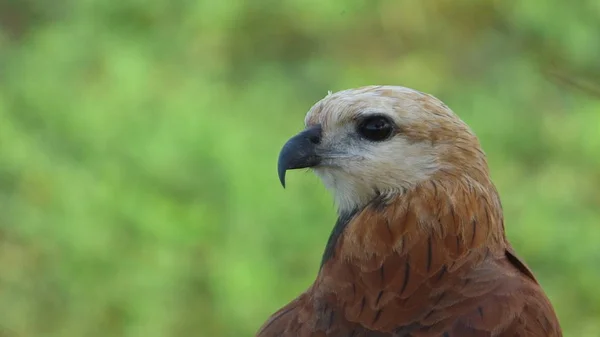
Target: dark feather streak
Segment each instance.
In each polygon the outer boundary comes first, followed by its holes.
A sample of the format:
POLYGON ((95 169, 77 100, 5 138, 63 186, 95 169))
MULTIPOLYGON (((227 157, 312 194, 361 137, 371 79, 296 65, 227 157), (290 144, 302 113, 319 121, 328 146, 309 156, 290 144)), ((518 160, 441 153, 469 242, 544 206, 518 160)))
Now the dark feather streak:
POLYGON ((437 200, 437 198, 438 192, 436 182, 435 184, 435 180, 431 179, 433 180, 430 180, 431 184, 433 185, 434 191, 434 198, 435 196, 437 200))
POLYGON ((508 251, 505 251, 505 255, 509 262, 514 266, 521 272, 532 280, 537 283, 537 281, 532 273, 528 268, 519 258, 508 251))
POLYGON ((380 291, 376 300, 375 306, 376 304, 376 306, 378 305, 383 293, 383 291, 380 291))
POLYGON ((404 254, 405 248, 406 247, 405 242, 405 236, 402 236, 401 241, 401 246, 400 244, 401 250, 400 254, 404 254))
POLYGON ((401 294, 404 292, 408 284, 409 279, 410 275, 410 267, 409 262, 407 257, 405 265, 405 270, 403 284, 400 293, 401 294))
POLYGON ((333 256, 337 242, 339 238, 349 223, 357 212, 357 209, 347 213, 342 214, 339 216, 327 242, 321 263, 320 268, 333 256))
POLYGON ((429 272, 431 268, 432 258, 432 241, 431 236, 429 236, 428 240, 428 244, 427 261, 427 272, 429 272))
POLYGON ((393 234, 390 227, 389 219, 386 218, 386 228, 388 231, 389 237, 392 238, 393 238, 393 234))
POLYGON ((460 238, 457 234, 456 239, 456 253, 458 254, 460 251, 460 238))
POLYGON ((442 299, 446 296, 446 292, 443 292, 443 293, 439 295, 434 304, 434 306, 440 303, 442 299))
POLYGON ((443 266, 436 280, 437 281, 435 282, 440 281, 447 271, 447 269, 446 265, 443 265, 443 266))
POLYGON ((472 222, 472 232, 471 245, 473 245, 476 234, 477 228, 477 223, 476 219, 473 219, 472 222))
POLYGON ((380 310, 382 309, 378 310, 376 314, 372 323, 373 324, 375 324, 378 320, 380 317, 382 310, 380 310))

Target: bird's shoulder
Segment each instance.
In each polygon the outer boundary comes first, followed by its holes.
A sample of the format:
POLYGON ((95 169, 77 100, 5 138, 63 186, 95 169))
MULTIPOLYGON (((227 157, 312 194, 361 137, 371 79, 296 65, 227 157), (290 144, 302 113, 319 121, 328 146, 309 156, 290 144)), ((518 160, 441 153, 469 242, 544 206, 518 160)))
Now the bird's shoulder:
POLYGON ((340 221, 328 243, 320 271, 313 285, 303 294, 273 315, 260 330, 259 337, 281 336, 380 337, 530 336, 561 336, 556 317, 550 303, 529 268, 517 256, 504 237, 501 209, 492 195, 480 195, 445 186, 433 184, 421 189, 415 189, 414 196, 402 196, 402 200, 384 197, 375 200, 363 209, 340 221))
MULTIPOLYGON (((329 337, 418 337, 521 336, 525 337, 544 336, 558 337, 562 336, 558 322, 550 303, 535 281, 509 258, 490 254, 474 268, 467 263, 461 268, 439 272, 431 278, 422 281, 412 292, 411 296, 402 297, 399 286, 384 282, 378 285, 374 273, 368 276, 355 274, 351 265, 345 265, 345 274, 331 274, 339 263, 333 259, 325 266, 316 281, 307 291, 272 315, 260 330, 257 336, 262 337, 282 336, 329 337)), ((405 286, 402 279, 400 287, 405 286)))

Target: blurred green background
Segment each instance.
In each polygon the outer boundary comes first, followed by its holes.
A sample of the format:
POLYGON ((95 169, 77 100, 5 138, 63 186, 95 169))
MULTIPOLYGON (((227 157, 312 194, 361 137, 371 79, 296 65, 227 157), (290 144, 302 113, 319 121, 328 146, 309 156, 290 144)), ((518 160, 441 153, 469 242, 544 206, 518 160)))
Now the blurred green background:
POLYGON ((441 98, 470 125, 480 137, 504 204, 508 237, 534 271, 553 301, 567 336, 600 336, 600 89, 600 1, 487 1, 479 0, 367 1, 281 0, 277 1, 137 0, 0 0, 0 336, 117 336, 138 337, 179 336, 251 336, 270 314, 306 288, 316 275, 322 251, 335 219, 334 202, 313 174, 290 173, 286 191, 280 187, 276 174, 276 158, 284 141, 303 127, 304 114, 326 92, 372 84, 399 84, 427 92, 441 98))

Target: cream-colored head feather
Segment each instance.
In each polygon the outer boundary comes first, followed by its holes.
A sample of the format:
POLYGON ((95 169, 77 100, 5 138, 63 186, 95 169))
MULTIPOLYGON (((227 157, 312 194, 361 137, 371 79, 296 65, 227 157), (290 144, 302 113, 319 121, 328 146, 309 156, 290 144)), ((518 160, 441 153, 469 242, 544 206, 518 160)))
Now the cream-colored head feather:
POLYGON ((370 86, 331 93, 314 105, 306 115, 305 124, 307 128, 319 125, 322 131, 319 147, 321 159, 320 164, 312 168, 334 195, 340 212, 348 211, 367 203, 379 194, 400 192, 430 179, 441 179, 445 176, 479 178, 487 178, 487 167, 484 154, 475 135, 464 122, 444 104, 433 96, 400 86, 370 86), (379 141, 367 140, 359 131, 360 124, 371 116, 385 117, 393 126, 393 133, 386 139, 379 141))

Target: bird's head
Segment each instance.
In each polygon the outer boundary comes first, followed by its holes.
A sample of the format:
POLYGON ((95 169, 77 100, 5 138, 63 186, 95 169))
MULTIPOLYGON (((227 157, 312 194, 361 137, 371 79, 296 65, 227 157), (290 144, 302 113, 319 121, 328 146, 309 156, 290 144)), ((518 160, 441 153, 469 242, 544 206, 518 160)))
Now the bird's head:
POLYGON ((282 149, 279 158, 278 169, 281 182, 285 187, 285 174, 288 169, 312 168, 334 195, 340 212, 348 211, 364 205, 380 194, 401 192, 427 180, 448 177, 487 177, 487 167, 484 154, 475 135, 464 122, 439 100, 432 96, 408 88, 396 86, 369 86, 329 94, 310 109, 305 119, 306 128, 287 142, 282 149))

